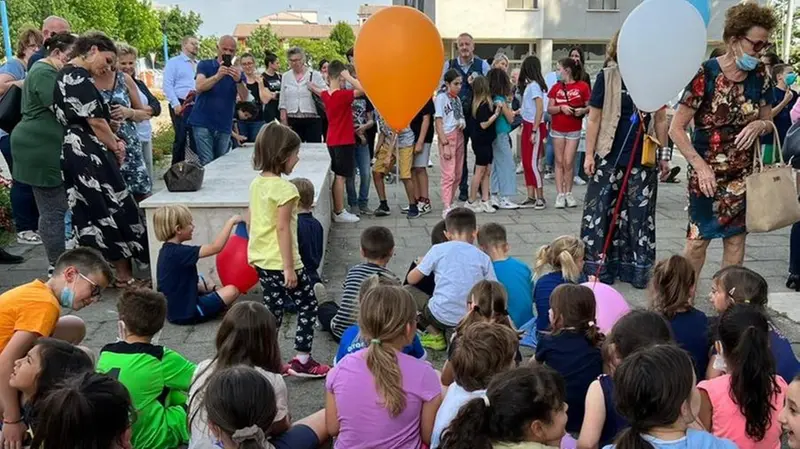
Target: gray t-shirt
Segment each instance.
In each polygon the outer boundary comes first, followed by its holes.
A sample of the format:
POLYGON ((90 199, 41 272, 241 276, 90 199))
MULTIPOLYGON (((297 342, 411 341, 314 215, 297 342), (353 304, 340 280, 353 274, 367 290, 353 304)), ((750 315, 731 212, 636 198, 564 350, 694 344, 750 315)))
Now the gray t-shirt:
MULTIPOLYGON (((397 148, 403 149, 404 148, 409 148, 414 146, 416 142, 415 136, 413 131, 409 126, 399 132, 397 139, 397 148)), ((384 120, 377 110, 376 114, 379 124, 380 132, 385 135, 387 144, 390 143, 392 138, 394 138, 395 133, 391 128, 384 120)))

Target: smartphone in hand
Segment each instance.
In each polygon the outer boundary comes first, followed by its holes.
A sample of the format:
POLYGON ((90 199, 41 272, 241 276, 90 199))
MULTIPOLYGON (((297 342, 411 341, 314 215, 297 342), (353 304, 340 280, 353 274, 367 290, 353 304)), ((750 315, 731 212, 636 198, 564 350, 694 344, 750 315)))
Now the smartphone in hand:
POLYGON ((232 64, 232 55, 224 54, 226 55, 222 55, 222 65, 226 67, 230 67, 232 64))

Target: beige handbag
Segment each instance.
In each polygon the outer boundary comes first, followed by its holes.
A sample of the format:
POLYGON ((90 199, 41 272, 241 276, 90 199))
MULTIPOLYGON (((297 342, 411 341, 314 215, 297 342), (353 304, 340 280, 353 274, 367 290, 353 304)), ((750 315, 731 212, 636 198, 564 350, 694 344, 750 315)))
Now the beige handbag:
POLYGON ((760 142, 756 140, 753 164, 753 173, 746 178, 746 227, 748 232, 768 232, 788 226, 800 221, 800 205, 791 167, 784 164, 781 148, 781 144, 777 138, 778 133, 771 121, 773 129, 774 148, 773 153, 778 155, 779 161, 775 165, 764 166, 760 142))

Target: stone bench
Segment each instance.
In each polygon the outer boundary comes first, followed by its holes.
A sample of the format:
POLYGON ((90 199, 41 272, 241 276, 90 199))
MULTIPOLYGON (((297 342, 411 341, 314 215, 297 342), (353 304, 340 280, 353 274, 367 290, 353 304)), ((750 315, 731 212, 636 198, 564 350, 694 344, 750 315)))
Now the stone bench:
MULTIPOLYGON (((252 168, 253 145, 249 144, 232 151, 206 166, 203 185, 198 192, 170 192, 165 189, 144 200, 140 206, 145 211, 147 224, 152 279, 155 289, 157 282, 156 266, 162 242, 158 241, 154 233, 153 216, 157 208, 163 206, 180 204, 188 207, 192 212, 195 228, 192 241, 187 243, 197 245, 210 243, 232 215, 239 214, 243 216, 249 205, 249 187, 251 182, 259 173, 252 168)), ((325 144, 303 144, 300 153, 300 160, 288 178, 302 177, 310 179, 315 187, 315 207, 313 213, 324 227, 324 241, 326 246, 331 222, 331 199, 330 190, 332 179, 330 172, 330 158, 325 144)), ((215 256, 199 260, 198 269, 202 275, 219 282, 216 270, 215 256)), ((320 272, 324 263, 324 251, 320 272)))

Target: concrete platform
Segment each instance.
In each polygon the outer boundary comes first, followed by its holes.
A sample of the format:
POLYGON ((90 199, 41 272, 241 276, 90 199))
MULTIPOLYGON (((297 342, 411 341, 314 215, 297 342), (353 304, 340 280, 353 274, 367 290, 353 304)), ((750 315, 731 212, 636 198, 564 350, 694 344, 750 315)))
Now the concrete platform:
MULTIPOLYGON (((153 222, 153 215, 156 209, 162 206, 181 204, 187 206, 192 212, 195 227, 193 244, 201 245, 211 242, 228 219, 234 214, 244 214, 249 205, 249 187, 251 182, 258 174, 252 167, 253 145, 245 145, 214 161, 205 167, 204 183, 198 192, 169 192, 166 188, 140 203, 146 214, 152 277, 154 288, 157 281, 156 264, 161 243, 155 237, 153 222)), ((330 190, 332 179, 330 172, 330 158, 325 144, 303 144, 300 153, 300 161, 288 179, 299 177, 309 178, 315 187, 315 203, 314 216, 322 223, 325 233, 324 242, 327 242, 331 221, 331 201, 330 190)), ((214 257, 203 259, 197 264, 200 273, 218 282, 214 257)), ((324 266, 324 253, 320 270, 324 266)))

